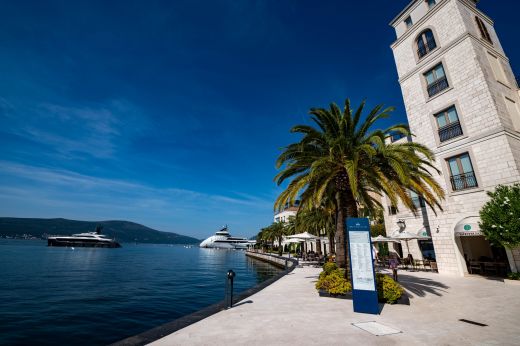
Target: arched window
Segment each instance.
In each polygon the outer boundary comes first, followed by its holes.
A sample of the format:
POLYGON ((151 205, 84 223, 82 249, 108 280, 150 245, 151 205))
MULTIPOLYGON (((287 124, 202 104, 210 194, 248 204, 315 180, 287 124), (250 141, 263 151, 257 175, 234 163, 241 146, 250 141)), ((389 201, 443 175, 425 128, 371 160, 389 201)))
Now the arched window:
POLYGON ((476 22, 481 34, 482 38, 489 42, 489 43, 493 44, 489 33, 485 24, 484 23, 479 17, 475 17, 476 22))
POLYGON ((420 34, 416 40, 418 57, 421 58, 437 47, 436 44, 433 34, 433 32, 429 29, 427 29, 420 34))

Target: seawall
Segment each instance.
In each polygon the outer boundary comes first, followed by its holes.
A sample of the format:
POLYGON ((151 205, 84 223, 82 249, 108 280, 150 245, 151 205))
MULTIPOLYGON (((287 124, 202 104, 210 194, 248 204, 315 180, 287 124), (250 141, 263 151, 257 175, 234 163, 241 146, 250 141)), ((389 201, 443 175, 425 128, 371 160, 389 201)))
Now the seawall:
POLYGON ((247 251, 246 256, 262 261, 272 264, 283 269, 292 269, 299 263, 296 259, 270 254, 262 253, 251 251, 247 251))

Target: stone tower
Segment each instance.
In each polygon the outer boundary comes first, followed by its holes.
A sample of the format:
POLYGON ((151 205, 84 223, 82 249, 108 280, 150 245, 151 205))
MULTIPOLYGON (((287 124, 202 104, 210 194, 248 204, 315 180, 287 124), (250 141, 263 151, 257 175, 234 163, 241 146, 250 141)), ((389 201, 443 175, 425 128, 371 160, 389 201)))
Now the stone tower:
MULTIPOLYGON (((389 207, 385 215, 387 231, 390 235, 396 228, 396 220, 405 220, 409 233, 420 230, 409 229, 408 225, 422 225, 432 239, 439 272, 448 274, 463 275, 469 271, 469 261, 488 258, 503 259, 512 270, 520 267, 520 249, 498 249, 484 239, 478 229, 479 211, 488 198, 485 191, 493 190, 498 184, 509 184, 520 181, 520 92, 508 59, 500 43, 492 20, 477 8, 477 0, 414 0, 389 24, 396 29, 397 39, 391 46, 394 55, 408 119, 414 141, 424 144, 435 152, 437 168, 443 173, 437 178, 447 193, 443 206, 444 211, 436 214, 430 209, 423 206, 417 216, 403 213, 389 207)), ((414 258, 420 258, 421 254, 417 245, 414 258)))

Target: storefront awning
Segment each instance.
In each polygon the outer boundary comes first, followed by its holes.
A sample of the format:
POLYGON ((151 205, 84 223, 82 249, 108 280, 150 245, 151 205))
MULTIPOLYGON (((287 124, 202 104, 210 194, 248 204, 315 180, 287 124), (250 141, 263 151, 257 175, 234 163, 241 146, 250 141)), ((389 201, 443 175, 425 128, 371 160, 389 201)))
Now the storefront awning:
POLYGON ((483 236, 483 234, 480 229, 478 222, 480 221, 479 217, 473 216, 475 217, 468 217, 460 221, 455 227, 455 236, 463 237, 472 236, 483 236))

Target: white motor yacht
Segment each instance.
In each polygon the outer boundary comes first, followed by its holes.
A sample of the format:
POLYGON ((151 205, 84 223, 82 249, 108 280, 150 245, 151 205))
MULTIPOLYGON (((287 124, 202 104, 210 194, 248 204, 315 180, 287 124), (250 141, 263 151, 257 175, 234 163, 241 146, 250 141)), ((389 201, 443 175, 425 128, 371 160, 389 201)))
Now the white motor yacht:
POLYGON ((84 233, 74 234, 70 236, 50 236, 47 238, 49 246, 76 247, 94 247, 113 248, 117 248, 122 246, 113 239, 108 238, 106 235, 100 234, 102 227, 98 226, 94 232, 88 232, 84 233))
POLYGON ((246 249, 250 241, 245 238, 233 237, 229 234, 227 226, 218 231, 212 236, 203 241, 200 245, 201 248, 209 248, 232 249, 246 249))

